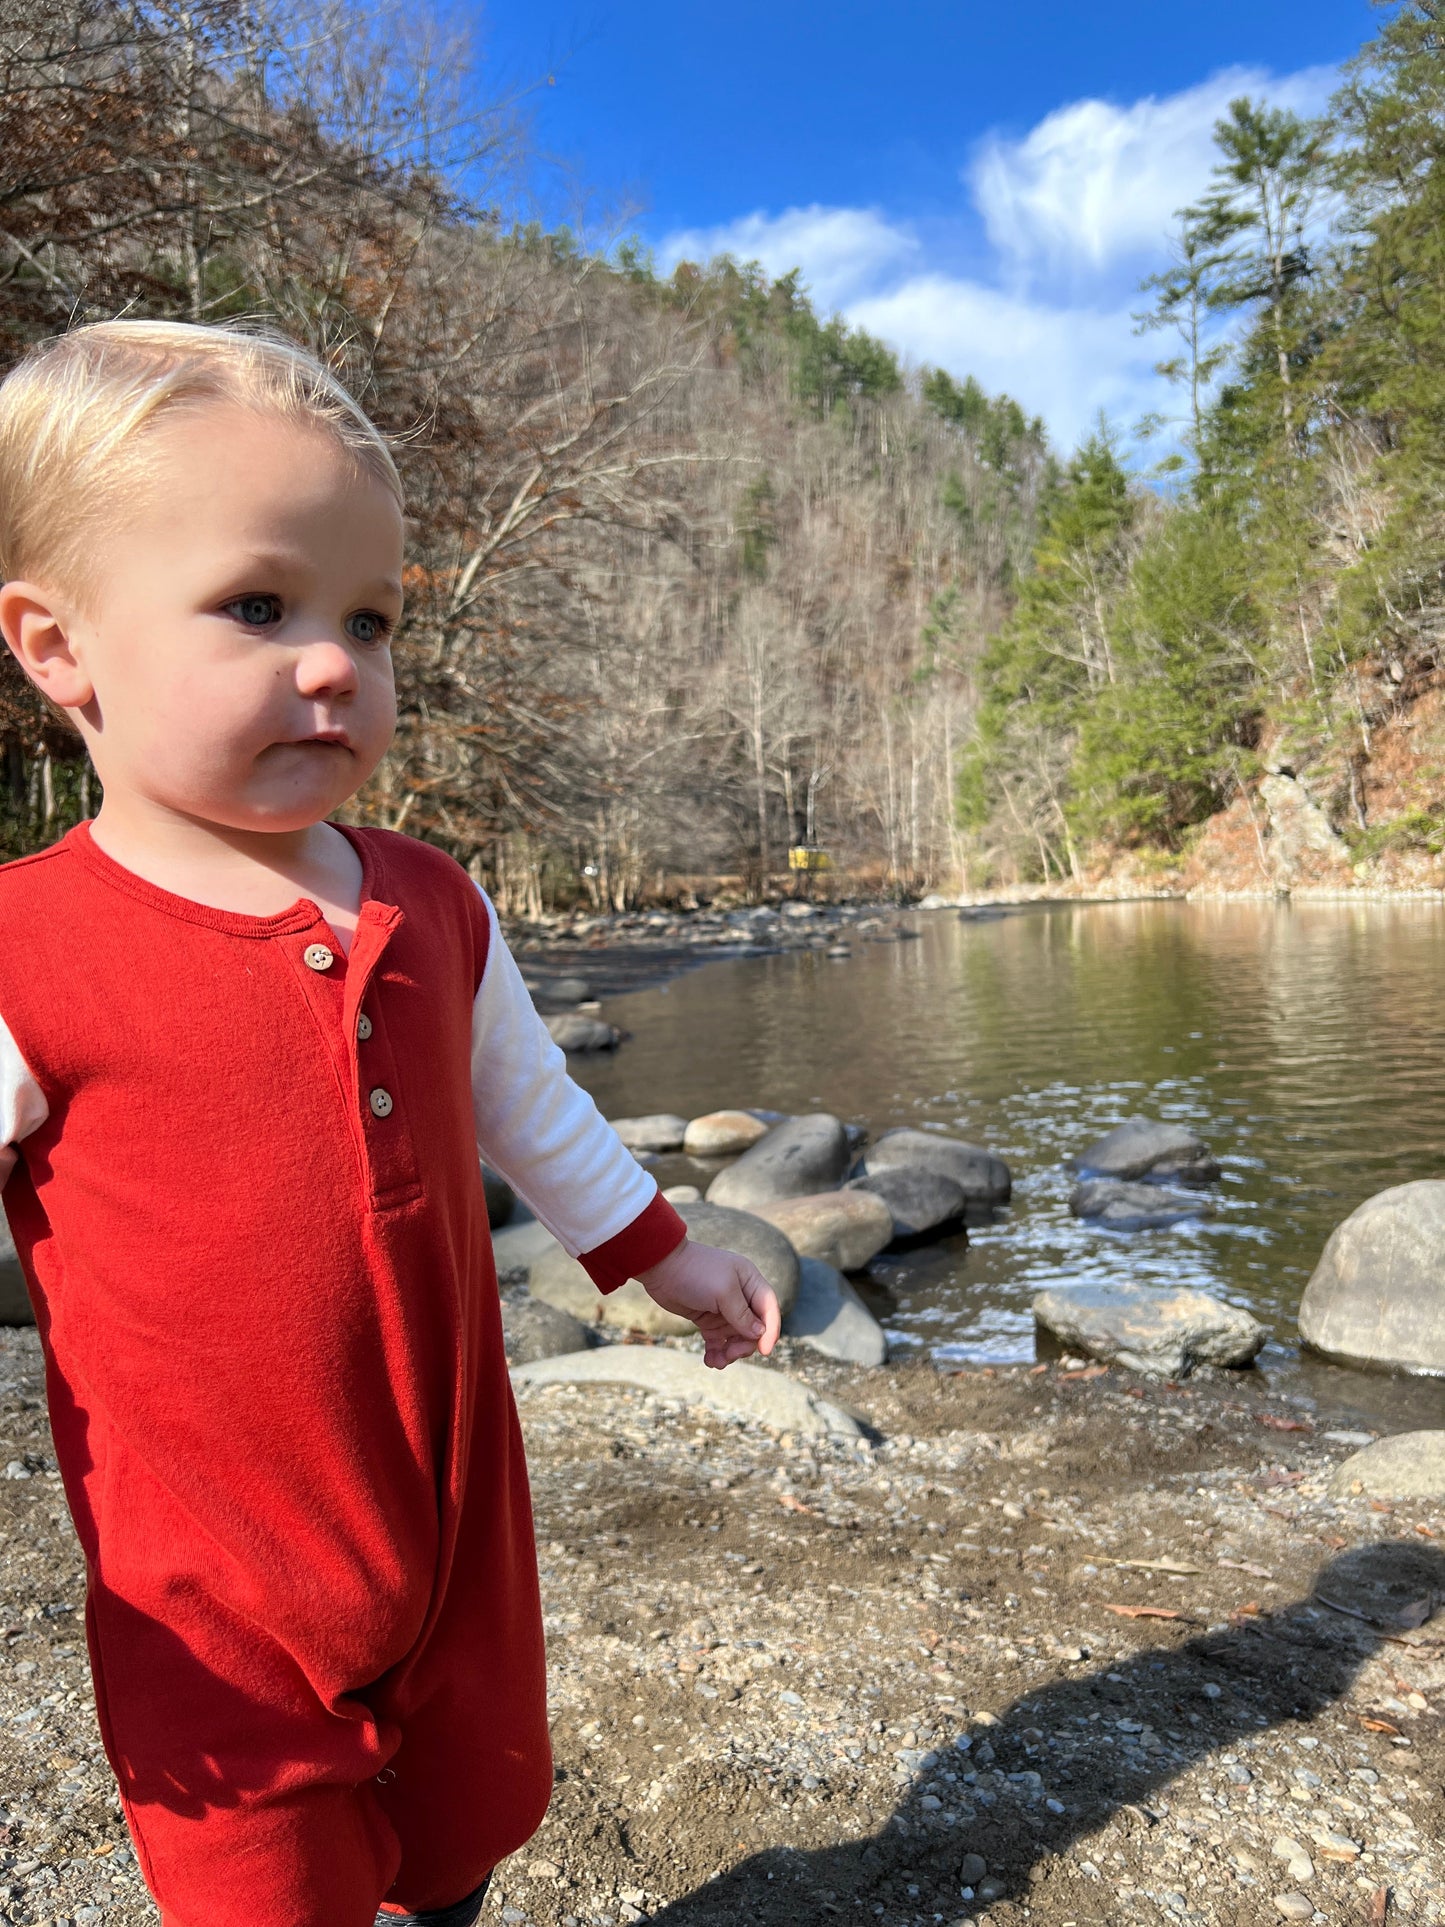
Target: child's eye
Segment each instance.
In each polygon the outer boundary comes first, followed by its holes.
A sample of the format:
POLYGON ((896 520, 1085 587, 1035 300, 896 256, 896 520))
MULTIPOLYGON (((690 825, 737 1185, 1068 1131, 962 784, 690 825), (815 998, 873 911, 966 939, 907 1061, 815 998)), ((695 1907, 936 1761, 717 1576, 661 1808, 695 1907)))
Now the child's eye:
POLYGON ((387 640, 394 626, 391 619, 374 610, 364 610, 355 613, 348 618, 346 623, 347 633, 360 644, 372 645, 387 640))
POLYGON ((249 594, 236 598, 224 605, 225 612, 232 615, 246 627, 261 628, 269 626, 280 619, 281 609, 279 598, 266 594, 249 594))

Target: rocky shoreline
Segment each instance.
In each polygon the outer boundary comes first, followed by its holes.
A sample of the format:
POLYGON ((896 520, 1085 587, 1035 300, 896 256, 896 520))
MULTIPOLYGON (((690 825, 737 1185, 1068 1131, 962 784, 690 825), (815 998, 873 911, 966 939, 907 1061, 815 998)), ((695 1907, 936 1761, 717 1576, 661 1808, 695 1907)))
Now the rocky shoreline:
MULTIPOLYGON (((1337 1467, 1364 1439, 1357 1419, 1282 1397, 1259 1375, 1200 1370, 1185 1386, 1076 1363, 946 1375, 914 1365, 862 1371, 786 1345, 781 1371, 860 1421, 854 1436, 793 1433, 620 1387, 523 1385, 518 1396, 532 1469, 549 1640, 557 1789, 543 1832, 500 1871, 487 1916, 520 1927, 605 1927, 645 1919, 686 1927, 855 1921, 901 1927, 1181 1921, 1188 1927, 1445 1920, 1445 1507, 1332 1493, 1337 1467)), ((121 1828, 94 1721, 79 1621, 84 1574, 52 1462, 36 1334, 0 1331, 1 1721, 5 1730, 0 1919, 19 1926, 154 1923, 121 1828)))

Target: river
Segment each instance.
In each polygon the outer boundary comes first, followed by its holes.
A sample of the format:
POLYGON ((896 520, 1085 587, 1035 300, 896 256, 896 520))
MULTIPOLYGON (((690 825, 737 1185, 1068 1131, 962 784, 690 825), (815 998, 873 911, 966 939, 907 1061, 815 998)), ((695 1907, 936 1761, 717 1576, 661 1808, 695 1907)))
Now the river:
MULTIPOLYGON (((1436 903, 1145 903, 1033 906, 984 921, 936 911, 903 919, 917 941, 858 942, 846 963, 808 952, 718 962, 608 1004, 606 1013, 634 1035, 612 1058, 573 1061, 606 1115, 743 1107, 830 1111, 875 1133, 895 1124, 940 1128, 986 1145, 1008 1159, 1016 1179, 1012 1206, 959 1239, 874 1262, 867 1290, 897 1349, 948 1361, 1014 1362, 1034 1356, 1030 1295, 1043 1285, 1107 1278, 1200 1286, 1255 1312, 1274 1333, 1261 1363, 1308 1395, 1330 1396, 1400 1424, 1445 1421, 1445 1388, 1437 1381, 1378 1379, 1299 1359, 1294 1322, 1300 1296, 1331 1228, 1373 1192, 1409 1179, 1445 1176, 1445 909, 1436 903), (1134 1111, 1193 1126, 1222 1162, 1217 1215, 1168 1230, 1114 1234, 1070 1217, 1068 1156, 1134 1111)), ((657 1160, 663 1183, 708 1180, 683 1158, 657 1160)))

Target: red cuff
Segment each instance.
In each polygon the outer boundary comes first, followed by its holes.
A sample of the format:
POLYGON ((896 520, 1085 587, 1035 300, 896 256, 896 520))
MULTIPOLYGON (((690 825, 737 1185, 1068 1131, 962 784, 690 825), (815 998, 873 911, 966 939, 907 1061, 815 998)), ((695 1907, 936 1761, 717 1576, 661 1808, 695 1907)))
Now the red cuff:
POLYGON ((608 1293, 664 1259, 683 1242, 687 1235, 686 1225, 671 1204, 658 1192, 644 1211, 619 1233, 591 1251, 580 1254, 579 1260, 601 1292, 608 1293))

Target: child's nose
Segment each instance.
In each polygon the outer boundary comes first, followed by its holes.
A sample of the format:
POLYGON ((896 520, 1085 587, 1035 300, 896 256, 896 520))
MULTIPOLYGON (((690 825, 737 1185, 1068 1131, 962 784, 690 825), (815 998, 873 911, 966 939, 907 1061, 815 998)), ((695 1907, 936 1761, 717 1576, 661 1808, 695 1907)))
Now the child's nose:
POLYGON ((352 693, 357 685, 357 672, 353 656, 342 644, 329 638, 319 638, 304 646, 300 652, 297 668, 298 688, 307 697, 352 693))

